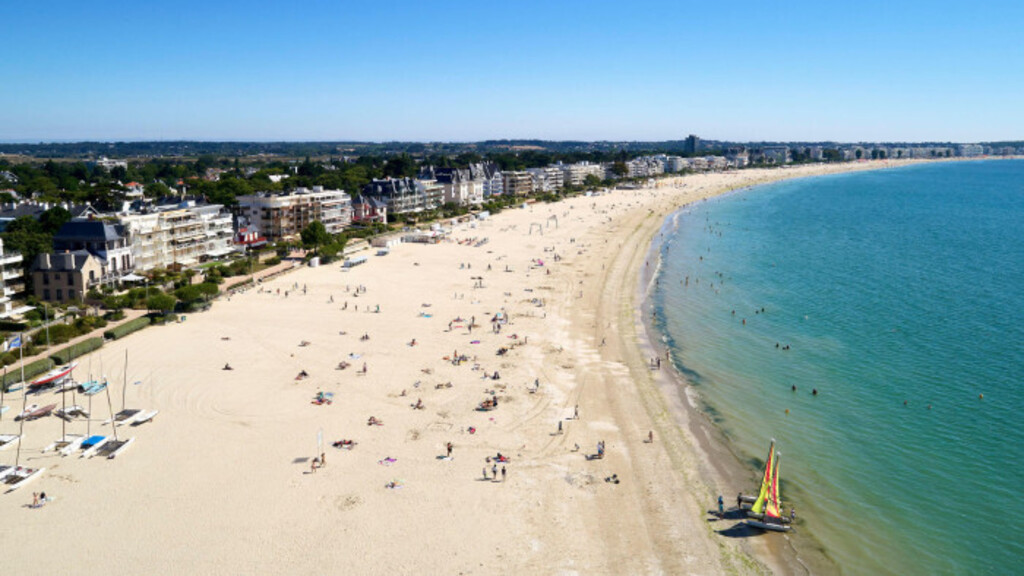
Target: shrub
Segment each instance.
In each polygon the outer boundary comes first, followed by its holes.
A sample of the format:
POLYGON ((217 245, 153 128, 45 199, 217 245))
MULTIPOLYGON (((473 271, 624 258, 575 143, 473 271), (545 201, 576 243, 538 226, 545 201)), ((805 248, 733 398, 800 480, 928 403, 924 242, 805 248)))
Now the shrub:
POLYGON ((109 321, 117 321, 121 320, 125 318, 125 314, 122 309, 118 309, 107 313, 103 316, 109 321))
POLYGON ((143 329, 151 323, 151 319, 147 316, 144 316, 120 325, 104 332, 103 336, 108 339, 116 340, 136 331, 143 329))
POLYGON ((146 302, 147 309, 153 311, 166 311, 173 310, 177 299, 173 295, 158 293, 157 294, 151 295, 146 302))
POLYGON ((275 266, 281 263, 282 259, 280 256, 275 256, 271 258, 270 258, 265 261, 265 264, 269 267, 275 266))
MULTIPOLYGON (((49 327, 49 340, 51 344, 61 344, 66 342, 74 337, 80 334, 74 325, 62 324, 56 324, 49 327)), ((42 334, 37 334, 37 336, 44 336, 46 331, 44 330, 42 334)))
POLYGON ((59 364, 66 364, 72 360, 97 349, 103 345, 104 341, 103 337, 93 337, 63 349, 50 356, 53 361, 59 364))

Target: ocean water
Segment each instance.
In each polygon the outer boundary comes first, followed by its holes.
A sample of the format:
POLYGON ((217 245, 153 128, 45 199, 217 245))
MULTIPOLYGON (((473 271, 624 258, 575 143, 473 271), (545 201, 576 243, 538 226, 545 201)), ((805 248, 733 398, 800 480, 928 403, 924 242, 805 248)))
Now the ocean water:
MULTIPOLYGON (((924 165, 788 181, 737 192, 682 209, 662 248, 662 265, 651 303, 658 312, 658 324, 679 368, 694 383, 704 404, 735 450, 755 471, 773 437, 777 440, 783 505, 798 509, 797 549, 821 546, 844 574, 1024 574, 1024 353, 1024 161, 983 161, 924 165)), ((755 491, 755 483, 734 490, 755 491)))

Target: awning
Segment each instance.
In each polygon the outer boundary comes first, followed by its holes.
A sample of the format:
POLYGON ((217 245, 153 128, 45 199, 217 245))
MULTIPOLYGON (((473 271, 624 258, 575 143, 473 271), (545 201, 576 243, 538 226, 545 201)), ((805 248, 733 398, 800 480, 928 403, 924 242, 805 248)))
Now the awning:
POLYGON ((120 278, 121 281, 134 282, 144 281, 148 279, 147 278, 137 275, 133 273, 130 273, 120 278))

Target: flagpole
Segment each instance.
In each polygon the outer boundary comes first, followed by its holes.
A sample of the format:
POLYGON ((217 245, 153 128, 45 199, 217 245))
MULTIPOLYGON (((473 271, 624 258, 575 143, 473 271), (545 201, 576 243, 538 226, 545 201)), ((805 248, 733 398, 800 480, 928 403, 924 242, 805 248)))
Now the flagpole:
POLYGON ((24 334, 20 333, 18 340, 19 344, 19 361, 21 364, 21 382, 23 390, 23 403, 22 418, 20 419, 19 438, 15 463, 15 468, 19 468, 20 458, 20 454, 21 448, 24 442, 24 438, 23 433, 25 421, 24 413, 27 408, 27 395, 28 387, 24 381, 24 365, 23 360, 24 334))
MULTIPOLYGON (((7 367, 5 364, 3 379, 0 383, 0 407, 3 407, 3 400, 7 385, 7 367)), ((3 410, 0 408, 0 421, 2 421, 3 410)))

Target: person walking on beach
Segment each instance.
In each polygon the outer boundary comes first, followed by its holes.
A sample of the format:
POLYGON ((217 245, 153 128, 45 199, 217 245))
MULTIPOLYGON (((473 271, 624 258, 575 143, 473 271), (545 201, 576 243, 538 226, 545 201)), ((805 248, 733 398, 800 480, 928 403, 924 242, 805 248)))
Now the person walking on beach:
POLYGON ((579 418, 578 413, 578 403, 574 408, 574 419, 578 419, 579 418))
POLYGON ((501 469, 502 482, 504 482, 506 479, 506 467, 503 465, 501 469))
POLYGON ((722 495, 718 495, 718 515, 719 519, 724 518, 724 500, 722 495))
POLYGON ((495 481, 497 480, 498 470, 496 464, 492 464, 492 476, 495 481))
POLYGON ((450 458, 452 455, 453 448, 453 444, 449 441, 446 446, 447 453, 447 457, 450 458))
POLYGON ((484 468, 483 466, 483 472, 482 470, 483 478, 484 480, 488 479, 486 465, 484 468))

